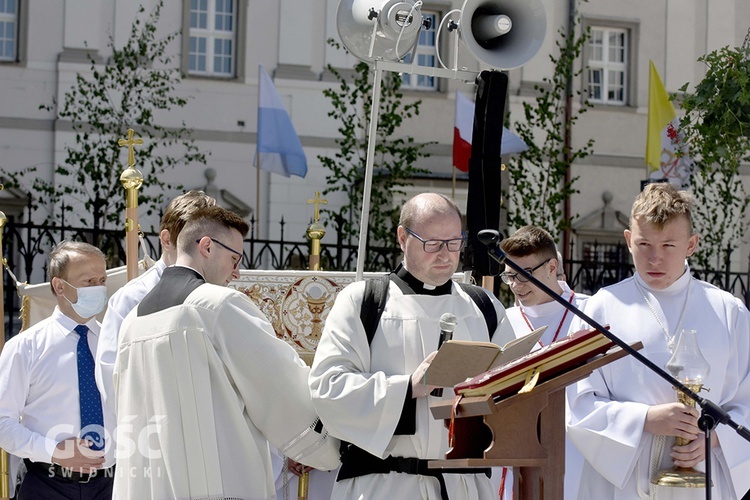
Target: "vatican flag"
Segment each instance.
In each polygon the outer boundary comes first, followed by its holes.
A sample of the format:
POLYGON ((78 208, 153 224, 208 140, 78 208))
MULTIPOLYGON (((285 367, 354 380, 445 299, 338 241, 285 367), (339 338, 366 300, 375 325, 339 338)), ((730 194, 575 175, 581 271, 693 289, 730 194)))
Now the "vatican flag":
POLYGON ((653 62, 650 61, 648 124, 647 133, 646 162, 650 179, 655 180, 665 179, 679 188, 683 189, 690 186, 690 178, 694 169, 694 165, 689 155, 688 148, 683 135, 679 130, 679 119, 672 103, 653 62))
POLYGON ((676 112, 673 105, 652 60, 650 62, 649 91, 648 122, 647 137, 646 160, 650 173, 660 168, 660 159, 662 147, 661 138, 661 133, 676 117, 676 112))

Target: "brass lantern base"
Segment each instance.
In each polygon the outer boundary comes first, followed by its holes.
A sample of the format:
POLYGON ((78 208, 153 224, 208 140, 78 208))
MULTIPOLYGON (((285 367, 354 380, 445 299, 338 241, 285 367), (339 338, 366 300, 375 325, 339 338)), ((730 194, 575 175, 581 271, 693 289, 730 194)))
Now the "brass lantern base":
POLYGON ((706 477, 705 473, 696 470, 692 468, 672 467, 671 469, 661 470, 650 482, 659 486, 688 488, 705 488, 706 484, 706 477))

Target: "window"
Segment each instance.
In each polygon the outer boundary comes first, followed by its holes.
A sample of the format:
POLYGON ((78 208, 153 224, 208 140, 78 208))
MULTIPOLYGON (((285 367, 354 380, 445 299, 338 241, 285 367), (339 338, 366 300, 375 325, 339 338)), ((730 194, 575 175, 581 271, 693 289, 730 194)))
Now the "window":
MULTIPOLYGON (((422 10, 422 17, 429 23, 430 28, 426 29, 422 26, 415 54, 417 66, 437 67, 436 36, 436 32, 440 19, 438 12, 426 11, 422 10)), ((417 75, 404 73, 402 77, 402 89, 421 90, 434 91, 438 90, 438 81, 436 77, 421 75, 417 75)), ((411 53, 405 59, 406 63, 411 63, 411 53)))
POLYGON ((588 50, 588 97, 591 102, 618 105, 626 105, 628 96, 628 62, 629 58, 628 47, 628 31, 624 29, 614 28, 592 27, 588 50))
POLYGON ((18 6, 16 0, 0 0, 0 61, 17 61, 18 13, 18 6))
POLYGON ((235 68, 237 56, 236 41, 236 24, 237 15, 236 0, 190 0, 189 25, 188 72, 193 75, 205 75, 210 76, 233 77, 236 72, 235 68))

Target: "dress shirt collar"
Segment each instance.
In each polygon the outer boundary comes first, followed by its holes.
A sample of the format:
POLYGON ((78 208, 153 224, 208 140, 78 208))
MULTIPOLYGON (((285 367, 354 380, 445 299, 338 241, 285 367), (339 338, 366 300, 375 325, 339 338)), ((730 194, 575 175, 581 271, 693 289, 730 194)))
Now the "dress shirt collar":
MULTIPOLYGON (((64 335, 75 333, 74 331, 75 327, 79 325, 76 321, 66 315, 56 306, 52 314, 52 318, 60 327, 64 335)), ((94 316, 88 320, 85 324, 94 335, 98 336, 100 331, 100 325, 94 316)))

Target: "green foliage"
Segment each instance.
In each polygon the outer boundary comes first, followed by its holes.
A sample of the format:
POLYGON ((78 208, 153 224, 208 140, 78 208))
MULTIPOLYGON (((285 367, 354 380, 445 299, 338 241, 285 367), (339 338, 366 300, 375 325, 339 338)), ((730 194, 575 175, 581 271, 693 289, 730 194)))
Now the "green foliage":
POLYGON ((686 114, 681 120, 681 130, 688 142, 691 156, 696 164, 692 187, 696 198, 695 211, 695 226, 702 239, 694 258, 700 267, 721 269, 729 265, 731 253, 739 245, 746 233, 747 215, 750 199, 744 189, 740 173, 740 162, 750 160, 750 47, 746 45, 740 48, 723 47, 698 59, 706 65, 706 75, 691 94, 687 92, 688 83, 679 90, 684 93, 682 107, 686 114))
MULTIPOLYGON (((368 232, 369 244, 381 246, 395 246, 395 227, 400 209, 393 206, 393 194, 405 194, 402 188, 411 184, 410 178, 427 171, 413 166, 419 158, 430 156, 424 150, 425 144, 417 144, 412 137, 399 137, 395 134, 405 120, 419 115, 421 101, 406 103, 400 90, 401 76, 385 71, 382 81, 380 105, 376 138, 368 232)), ((319 160, 331 172, 326 178, 328 186, 323 194, 341 192, 347 196, 348 201, 340 211, 343 217, 342 234, 343 239, 357 239, 359 234, 359 220, 361 212, 372 100, 372 68, 363 61, 355 65, 353 78, 348 79, 335 68, 328 64, 328 70, 338 79, 339 87, 324 90, 324 95, 331 103, 333 109, 327 114, 339 122, 338 131, 341 137, 336 140, 340 149, 333 157, 319 156, 319 160)), ((337 211, 322 209, 331 216, 338 217, 337 211)), ((336 42, 328 40, 332 46, 340 48, 336 42)))
MULTIPOLYGON (((167 46, 178 37, 179 31, 156 39, 156 27, 163 2, 159 3, 144 21, 144 7, 140 7, 138 16, 131 28, 130 36, 124 47, 117 49, 111 36, 108 45, 113 51, 111 61, 103 67, 90 58, 90 76, 78 74, 74 86, 65 94, 62 106, 58 110, 56 101, 39 109, 58 112, 60 120, 69 121, 75 134, 75 142, 65 145, 66 162, 56 166, 52 182, 39 176, 33 179, 32 191, 37 194, 34 207, 47 206, 49 211, 47 222, 64 220, 70 223, 70 217, 55 208, 65 201, 65 212, 72 212, 70 198, 84 205, 85 211, 75 211, 82 224, 95 227, 106 227, 107 223, 122 223, 125 206, 125 191, 118 178, 127 165, 119 161, 124 154, 117 144, 118 139, 125 137, 128 128, 132 128, 145 144, 135 149, 136 166, 144 176, 143 187, 139 193, 139 204, 146 214, 157 212, 164 201, 164 193, 181 188, 164 182, 161 175, 166 169, 195 162, 206 164, 205 155, 200 153, 184 123, 178 128, 171 129, 156 124, 155 117, 159 112, 186 106, 187 100, 175 94, 175 89, 182 79, 178 69, 169 69, 173 57, 166 55, 167 46), (168 152, 180 151, 174 155, 168 152)), ((8 184, 28 188, 21 183, 35 170, 35 166, 16 173, 2 172, 8 179, 8 184)))
MULTIPOLYGON (((517 155, 508 162, 510 181, 506 196, 510 201, 508 220, 509 226, 518 228, 527 225, 535 225, 543 228, 556 237, 571 226, 572 220, 564 220, 561 207, 563 202, 579 191, 573 186, 579 177, 571 177, 566 181, 566 173, 573 163, 593 153, 594 140, 590 139, 579 149, 565 148, 565 131, 571 129, 582 114, 592 106, 585 98, 578 109, 571 109, 570 119, 565 123, 565 115, 568 93, 568 81, 580 76, 583 70, 574 71, 574 65, 590 35, 587 30, 576 37, 576 26, 580 25, 580 15, 577 15, 570 34, 558 29, 560 37, 556 42, 560 56, 549 55, 554 67, 553 76, 543 78, 542 83, 534 86, 539 94, 532 102, 523 102, 525 120, 515 122, 516 133, 530 146, 528 150, 517 155)), ((575 96, 581 96, 581 91, 575 91, 575 96)))

